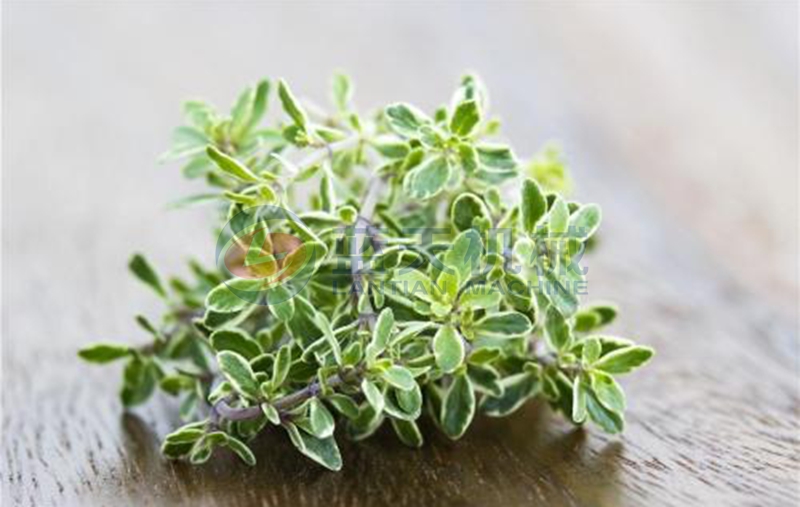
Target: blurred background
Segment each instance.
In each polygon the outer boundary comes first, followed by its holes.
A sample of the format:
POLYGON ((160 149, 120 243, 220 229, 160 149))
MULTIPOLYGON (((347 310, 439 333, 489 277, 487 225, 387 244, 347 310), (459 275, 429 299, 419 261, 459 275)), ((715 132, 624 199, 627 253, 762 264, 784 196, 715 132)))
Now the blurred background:
MULTIPOLYGON (((4 223, 7 267, 23 266, 31 250, 42 248, 23 216, 41 212, 40 227, 60 249, 76 248, 96 257, 94 276, 110 279, 124 260, 107 254, 139 249, 155 252, 157 264, 178 267, 181 255, 209 255, 202 222, 187 212, 164 213, 164 203, 194 190, 180 179, 176 166, 157 166, 155 157, 169 146, 170 130, 180 122, 179 105, 185 98, 204 97, 226 109, 243 86, 265 76, 286 78, 300 94, 327 105, 329 78, 336 68, 349 72, 357 83, 356 104, 365 109, 400 98, 430 109, 447 100, 460 75, 467 70, 479 72, 492 92, 492 109, 504 119, 505 131, 521 156, 530 156, 551 138, 561 141, 579 185, 585 174, 621 171, 636 179, 643 199, 656 201, 669 216, 697 234, 713 258, 765 299, 791 313, 797 293, 797 11, 795 2, 614 2, 571 3, 257 2, 6 2, 4 21, 4 118, 5 122, 4 223), (114 218, 115 228, 97 231, 96 215, 114 218)), ((36 267, 7 270, 11 289, 36 267)))
MULTIPOLYGON (((167 203, 201 188, 182 179, 176 164, 158 166, 155 158, 169 147, 171 130, 180 123, 180 101, 201 96, 226 109, 244 86, 264 77, 285 77, 297 94, 326 105, 332 72, 345 69, 356 82, 355 103, 364 110, 395 100, 406 100, 429 110, 448 99, 461 74, 468 70, 479 72, 489 89, 493 111, 504 120, 504 131, 520 156, 530 157, 552 138, 564 147, 581 200, 598 201, 606 210, 607 245, 599 261, 608 283, 599 293, 636 305, 637 288, 656 279, 667 290, 690 292, 683 280, 667 277, 672 257, 641 263, 632 252, 649 252, 638 243, 653 242, 703 258, 698 276, 719 276, 793 326, 798 322, 798 8, 795 2, 357 2, 3 2, 3 172, 2 179, 3 287, 3 369, 17 387, 3 389, 6 404, 41 398, 57 410, 73 414, 75 401, 62 401, 59 390, 69 387, 87 408, 101 403, 113 438, 118 437, 115 377, 79 366, 73 351, 89 341, 115 339, 136 341, 134 312, 157 313, 158 303, 128 277, 125 267, 130 252, 143 250, 162 272, 184 273, 187 257, 213 258, 207 210, 167 211, 167 203), (648 265, 650 274, 632 280, 619 263, 648 265), (50 370, 41 378, 28 365, 33 356, 50 370), (107 384, 99 392, 81 387, 80 378, 107 384)), ((60 433, 25 429, 24 419, 11 417, 3 425, 57 446, 60 433)), ((42 465, 26 465, 23 451, 11 451, 7 465, 21 474, 42 465)), ((689 329, 679 337, 685 345, 703 340, 689 329)), ((634 329, 646 318, 635 313, 626 322, 634 329)))

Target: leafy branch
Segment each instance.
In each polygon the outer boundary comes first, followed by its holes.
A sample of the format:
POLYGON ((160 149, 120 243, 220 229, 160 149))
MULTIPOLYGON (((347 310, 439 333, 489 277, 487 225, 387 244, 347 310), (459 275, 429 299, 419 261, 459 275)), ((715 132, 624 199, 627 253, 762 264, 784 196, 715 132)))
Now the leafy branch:
POLYGON ((216 265, 189 264, 190 277, 164 280, 142 255, 133 255, 129 270, 164 302, 167 309, 156 324, 143 315, 135 319, 151 341, 138 346, 103 343, 86 346, 78 354, 89 362, 125 361, 120 397, 126 408, 146 402, 157 389, 179 398, 184 425, 165 437, 162 449, 165 456, 198 464, 208 461, 216 448, 226 447, 251 465, 257 460, 246 443, 270 426, 282 428, 300 453, 334 471, 343 465, 334 433, 358 440, 368 437, 387 421, 403 443, 416 448, 424 444, 418 421, 424 414, 449 438, 460 439, 478 412, 494 417, 507 416, 536 396, 577 424, 591 422, 611 434, 623 430, 626 399, 617 379, 649 361, 654 350, 601 331, 616 319, 617 307, 607 304, 579 305, 588 283, 582 260, 593 244, 602 216, 599 206, 570 199, 573 184, 562 153, 552 144, 525 162, 499 137, 499 122, 489 114, 486 90, 476 76, 464 76, 449 103, 428 114, 406 103, 394 103, 364 117, 352 106, 352 81, 337 74, 332 87, 333 112, 320 111, 299 101, 285 82, 264 80, 244 90, 227 114, 200 100, 184 103, 187 124, 176 129, 172 149, 162 157, 164 161, 185 160, 182 172, 189 179, 204 178, 211 191, 180 200, 178 206, 209 204, 219 209, 216 265), (285 116, 274 125, 263 125, 273 89, 285 116))

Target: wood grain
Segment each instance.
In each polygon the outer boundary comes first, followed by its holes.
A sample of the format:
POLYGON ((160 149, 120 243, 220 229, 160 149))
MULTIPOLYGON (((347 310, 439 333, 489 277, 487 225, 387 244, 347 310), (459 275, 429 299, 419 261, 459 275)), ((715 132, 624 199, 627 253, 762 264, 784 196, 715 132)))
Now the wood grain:
POLYGON ((3 392, 1 481, 3 505, 684 505, 796 505, 800 497, 800 397, 798 391, 797 268, 797 171, 796 26, 774 21, 797 15, 795 4, 686 5, 609 3, 597 8, 582 4, 431 5, 423 12, 414 5, 341 5, 133 3, 75 3, 5 3, 3 21, 3 392), (184 258, 213 256, 205 212, 164 212, 165 202, 191 192, 173 167, 156 167, 152 160, 177 120, 177 101, 200 92, 227 104, 241 84, 263 75, 285 75, 320 103, 332 68, 347 67, 356 77, 361 106, 405 97, 428 108, 447 93, 464 68, 480 70, 494 94, 493 107, 506 119, 509 136, 522 155, 532 153, 548 135, 561 138, 573 162, 580 197, 602 204, 605 218, 600 247, 588 261, 590 299, 615 299, 624 310, 614 332, 655 346, 659 354, 648 369, 624 380, 630 403, 626 434, 611 438, 591 429, 575 429, 535 402, 508 419, 480 418, 461 441, 453 443, 425 427, 426 446, 418 452, 404 448, 388 430, 358 445, 341 439, 345 468, 338 474, 321 470, 295 452, 283 434, 265 434, 254 446, 260 464, 252 470, 226 454, 199 468, 163 461, 157 441, 177 423, 176 406, 164 398, 126 415, 117 402, 119 368, 91 368, 74 358, 78 346, 99 339, 141 340, 131 317, 135 311, 157 316, 158 306, 123 270, 130 251, 144 250, 163 271, 181 272, 184 258), (754 97, 762 106, 733 107, 740 97, 754 97), (701 99, 714 106, 690 123, 701 99), (690 83, 675 79, 673 72, 694 69, 690 83), (723 86, 743 67, 753 75, 723 86), (698 136, 714 147, 712 155, 702 150, 698 136))

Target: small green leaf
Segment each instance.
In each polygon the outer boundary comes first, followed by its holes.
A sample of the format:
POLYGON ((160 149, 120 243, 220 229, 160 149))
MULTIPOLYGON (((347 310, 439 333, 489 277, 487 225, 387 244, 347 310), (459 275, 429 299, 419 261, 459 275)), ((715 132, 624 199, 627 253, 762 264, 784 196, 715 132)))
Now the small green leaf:
POLYGON ((288 289, 282 285, 275 285, 266 290, 266 303, 270 311, 278 320, 286 322, 292 318, 295 309, 292 295, 288 289))
POLYGON ((621 432, 624 427, 624 420, 622 416, 605 408, 597 399, 592 392, 587 392, 586 397, 586 406, 590 419, 608 433, 613 434, 621 432))
POLYGON ((451 373, 463 363, 465 352, 463 342, 461 337, 453 326, 449 325, 440 328, 436 334, 433 341, 433 349, 437 365, 445 373, 451 373))
POLYGON ((538 184, 533 179, 527 179, 523 182, 521 201, 521 218, 523 231, 529 234, 534 233, 538 223, 544 215, 547 209, 547 205, 546 200, 538 184))
POLYGON ((382 412, 385 404, 384 396, 375 384, 367 379, 362 379, 361 388, 369 405, 378 413, 382 412))
POLYGON ((321 331, 323 335, 326 339, 332 350, 337 365, 342 365, 342 356, 341 347, 337 339, 332 330, 330 322, 325 314, 320 312, 315 312, 314 319, 317 326, 321 331))
POLYGON ((404 189, 408 196, 413 199, 427 199, 433 197, 441 192, 444 188, 450 177, 451 170, 447 159, 441 156, 435 156, 424 161, 409 172, 404 179, 404 189))
POLYGON ((477 195, 470 193, 462 193, 453 202, 450 213, 451 221, 458 231, 463 231, 472 228, 475 218, 489 218, 491 215, 484 202, 477 195))
POLYGON ((587 416, 587 390, 585 385, 582 381, 580 376, 576 376, 573 382, 572 393, 572 412, 571 416, 573 421, 578 424, 580 424, 584 422, 587 416))
POLYGON ((589 365, 593 364, 599 358, 602 351, 602 346, 599 339, 595 337, 590 337, 585 340, 582 351, 582 358, 585 363, 589 365))
POLYGON ((470 280, 471 276, 480 266, 480 260, 483 253, 483 242, 479 233, 473 229, 469 229, 458 234, 453 243, 452 247, 447 250, 444 257, 444 264, 455 269, 459 272, 459 281, 464 282, 470 280))
POLYGON ((510 148, 504 145, 483 144, 476 147, 479 163, 490 171, 499 171, 506 172, 515 169, 517 165, 517 160, 510 148))
POLYGON ((79 357, 89 362, 101 364, 108 363, 126 356, 130 353, 130 348, 126 346, 114 344, 102 343, 97 343, 82 348, 78 353, 79 357))
POLYGON ((348 110, 350 101, 353 93, 353 88, 351 80, 347 75, 341 73, 337 73, 333 75, 332 86, 333 103, 341 114, 348 110))
POLYGON ((458 104, 452 116, 450 123, 450 131, 457 136, 465 137, 469 135, 480 121, 480 112, 478 104, 476 100, 468 100, 458 104))
POLYGON ((278 94, 283 108, 287 115, 291 118, 296 126, 304 129, 307 124, 307 118, 306 114, 284 80, 280 79, 278 85, 278 94))
POLYGON ((374 362, 381 353, 385 350, 394 327, 394 314, 391 308, 385 308, 379 315, 376 322, 371 341, 367 347, 366 352, 367 363, 370 364, 374 362))
POLYGON ((137 278, 152 289, 164 299, 167 295, 156 272, 141 254, 135 254, 131 259, 129 263, 129 269, 137 278))
POLYGON ((284 426, 288 433, 292 442, 299 451, 312 460, 333 471, 337 471, 341 469, 342 465, 342 461, 339 449, 333 436, 322 439, 317 438, 297 429, 295 425, 287 422, 284 426))
POLYGON ((454 376, 453 381, 448 390, 442 404, 442 409, 440 417, 442 429, 446 435, 452 439, 458 439, 463 435, 474 417, 476 400, 470 378, 463 372, 454 376))
POLYGON ((227 446, 249 466, 253 466, 256 464, 256 460, 255 456, 247 445, 240 440, 228 434, 227 441, 227 446))
POLYGON ((416 384, 413 376, 409 370, 401 366, 393 365, 381 372, 381 377, 389 384, 399 389, 406 391, 413 389, 416 384))
POLYGON ((485 309, 492 308, 500 304, 503 298, 503 294, 499 291, 487 292, 487 289, 480 285, 474 285, 463 291, 459 300, 461 306, 466 308, 481 309, 485 309))
POLYGON ((246 397, 254 400, 260 398, 260 393, 259 384, 248 361, 239 354, 231 351, 224 351, 217 354, 217 359, 220 369, 226 378, 237 392, 246 397))
POLYGON ((481 365, 470 363, 468 367, 468 374, 476 390, 482 392, 491 396, 498 397, 503 395, 504 391, 503 385, 499 382, 500 378, 500 374, 492 367, 488 365, 481 365))
POLYGON ((349 419, 356 419, 359 413, 358 406, 355 401, 347 395, 335 393, 325 398, 337 411, 349 419))
POLYGON ((220 329, 213 332, 209 338, 211 345, 215 351, 220 352, 227 350, 235 352, 249 360, 254 358, 264 352, 263 351, 260 344, 245 332, 238 329, 220 329))
POLYGON ((261 403, 260 407, 263 413, 269 422, 276 426, 281 424, 281 420, 280 415, 276 408, 268 403, 261 403))
POLYGON ((392 418, 391 421, 392 426, 396 434, 403 444, 413 448, 419 448, 423 445, 424 441, 423 437, 416 423, 413 421, 392 418))
POLYGON ((158 379, 158 372, 153 362, 134 355, 127 364, 123 373, 123 385, 119 395, 124 406, 129 407, 141 404, 150 398, 156 387, 158 379))
POLYGON ((205 304, 207 310, 222 313, 231 313, 240 311, 252 304, 234 293, 228 285, 230 284, 234 289, 240 289, 245 290, 252 285, 252 281, 246 279, 247 284, 241 282, 235 283, 239 280, 230 280, 220 284, 209 292, 206 297, 205 304))
POLYGON ((552 350, 560 353, 567 350, 571 344, 571 335, 569 326, 564 317, 555 306, 550 306, 547 311, 545 317, 545 330, 548 343, 552 350))
POLYGON ((532 326, 529 318, 521 313, 511 311, 509 312, 499 312, 488 315, 478 321, 475 325, 475 331, 481 335, 503 338, 511 338, 519 336, 523 336, 530 333, 532 326))
POLYGON ((287 344, 281 347, 275 357, 275 361, 273 366, 272 377, 271 381, 273 388, 277 388, 284 383, 288 375, 292 363, 291 350, 291 345, 287 344))
POLYGON ((616 413, 621 414, 625 411, 626 405, 626 400, 623 390, 611 375, 598 371, 591 372, 591 386, 599 402, 606 408, 616 413))
POLYGON ((559 236, 566 232, 568 228, 569 216, 569 210, 564 199, 559 196, 557 196, 554 202, 549 213, 549 231, 552 236, 559 236))
POLYGON ((596 231, 600 224, 602 217, 601 209, 596 204, 588 204, 583 206, 570 216, 569 223, 570 236, 578 239, 584 241, 590 238, 596 231))
POLYGON ((310 402, 310 420, 311 428, 315 436, 322 439, 329 437, 332 435, 335 429, 335 422, 330 412, 318 398, 313 398, 310 402))
POLYGON ((216 164, 218 168, 226 174, 238 180, 245 182, 255 182, 259 181, 258 177, 244 165, 234 158, 219 151, 216 147, 209 145, 206 149, 207 154, 216 164))
POLYGON ((501 379, 500 383, 503 389, 503 395, 496 397, 487 396, 483 398, 481 405, 482 411, 487 415, 493 417, 502 417, 510 414, 523 405, 525 401, 539 392, 541 385, 536 376, 527 372, 509 376, 501 379))
POLYGON ((412 106, 405 104, 399 103, 388 106, 385 110, 386 118, 391 129, 400 136, 408 138, 417 138, 419 135, 419 129, 424 125, 429 123, 430 121, 424 114, 412 106))
POLYGON ((646 363, 654 354, 653 349, 649 347, 637 346, 631 346, 615 350, 605 355, 593 364, 593 368, 611 374, 624 374, 630 372, 646 363))

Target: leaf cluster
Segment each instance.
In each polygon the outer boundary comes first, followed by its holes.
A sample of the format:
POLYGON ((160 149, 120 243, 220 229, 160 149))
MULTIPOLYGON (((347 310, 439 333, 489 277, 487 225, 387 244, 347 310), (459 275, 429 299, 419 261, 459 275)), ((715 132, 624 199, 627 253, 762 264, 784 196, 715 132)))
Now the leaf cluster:
POLYGON ((140 315, 135 319, 150 340, 139 347, 102 343, 83 348, 78 354, 90 363, 125 362, 120 400, 128 407, 145 402, 157 389, 179 398, 184 425, 165 437, 162 450, 167 457, 203 464, 218 447, 228 448, 250 465, 256 462, 247 442, 270 426, 281 428, 301 454, 334 471, 343 465, 336 438, 365 439, 387 422, 403 443, 416 448, 424 444, 418 420, 426 416, 450 439, 462 437, 477 414, 505 417, 538 396, 578 425, 590 421, 609 434, 623 430, 626 398, 616 378, 646 364, 654 350, 602 331, 618 316, 614 304, 579 304, 587 282, 581 261, 603 218, 599 206, 569 199, 572 182, 561 154, 550 145, 526 163, 499 136, 500 122, 490 115, 488 94, 477 76, 464 76, 449 102, 429 114, 407 103, 392 103, 370 115, 360 116, 353 104, 353 84, 344 74, 333 77, 331 113, 300 100, 284 81, 264 80, 244 90, 226 115, 202 100, 184 104, 187 124, 175 130, 173 146, 163 160, 184 160, 183 173, 188 179, 205 178, 210 192, 180 200, 179 205, 210 203, 219 210, 218 241, 240 256, 237 270, 224 262, 210 268, 191 261, 189 277, 164 280, 142 255, 134 255, 129 266, 133 275, 163 300, 167 309, 157 324, 140 315), (263 127, 274 94, 283 114, 272 126, 263 127), (246 237, 229 231, 243 216, 256 225, 246 237), (264 207, 290 210, 281 220, 266 221, 264 207))

